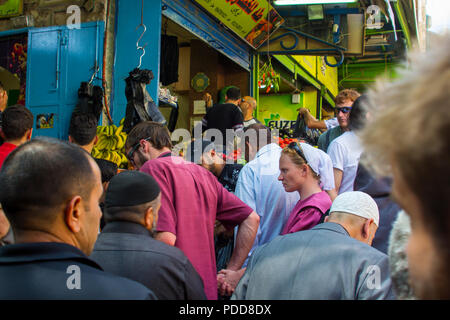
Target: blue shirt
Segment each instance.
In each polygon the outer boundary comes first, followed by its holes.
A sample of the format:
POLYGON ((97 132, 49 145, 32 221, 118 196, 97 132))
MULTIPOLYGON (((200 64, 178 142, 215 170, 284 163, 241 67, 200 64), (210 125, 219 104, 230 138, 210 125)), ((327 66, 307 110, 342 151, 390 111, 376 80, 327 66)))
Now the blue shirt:
POLYGON ((235 195, 256 212, 260 217, 260 222, 255 241, 249 255, 252 253, 255 248, 270 241, 280 234, 289 217, 292 210, 300 198, 298 192, 287 193, 282 184, 278 179, 280 173, 279 168, 279 161, 282 149, 276 144, 269 144, 260 149, 257 153, 254 159, 244 166, 240 173, 236 187, 235 195))

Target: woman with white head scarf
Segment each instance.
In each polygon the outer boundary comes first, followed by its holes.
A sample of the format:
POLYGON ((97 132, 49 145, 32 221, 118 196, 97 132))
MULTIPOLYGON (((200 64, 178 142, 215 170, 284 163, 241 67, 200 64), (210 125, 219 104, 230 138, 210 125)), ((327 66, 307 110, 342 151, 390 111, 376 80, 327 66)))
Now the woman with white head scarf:
POLYGON ((287 222, 281 233, 282 235, 312 228, 319 223, 323 221, 326 213, 331 207, 332 201, 328 193, 334 191, 334 183, 332 162, 328 155, 322 151, 304 143, 293 142, 287 147, 283 149, 280 159, 280 174, 278 180, 282 182, 283 186, 287 192, 298 192, 301 198, 293 209, 287 222))

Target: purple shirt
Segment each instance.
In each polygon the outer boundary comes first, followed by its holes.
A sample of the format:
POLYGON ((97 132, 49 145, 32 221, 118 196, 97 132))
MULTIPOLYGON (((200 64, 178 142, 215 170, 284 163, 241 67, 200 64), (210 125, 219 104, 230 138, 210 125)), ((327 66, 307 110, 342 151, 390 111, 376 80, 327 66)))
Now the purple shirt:
POLYGON ((328 194, 324 191, 316 193, 303 200, 299 200, 296 205, 292 211, 286 224, 281 233, 283 235, 300 231, 304 230, 308 230, 312 228, 318 224, 322 216, 326 211, 330 209, 332 202, 328 194))
POLYGON ((208 299, 217 299, 217 280, 214 241, 214 225, 217 218, 227 229, 232 229, 246 219, 253 210, 234 195, 226 190, 212 173, 200 166, 186 161, 179 157, 163 154, 159 158, 147 161, 140 170, 152 175, 159 184, 161 191, 161 208, 158 215, 157 231, 172 233, 177 236, 175 246, 184 252, 203 280, 205 288, 205 293, 208 299))

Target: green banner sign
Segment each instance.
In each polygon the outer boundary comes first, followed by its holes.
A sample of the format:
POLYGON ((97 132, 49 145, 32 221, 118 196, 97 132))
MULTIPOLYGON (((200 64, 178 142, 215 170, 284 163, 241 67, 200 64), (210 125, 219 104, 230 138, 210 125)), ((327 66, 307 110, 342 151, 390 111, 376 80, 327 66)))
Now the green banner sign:
POLYGON ((23 11, 23 0, 7 0, 6 2, 4 1, 0 1, 0 19, 3 18, 11 17, 21 15, 23 11))
POLYGON ((285 21, 270 4, 268 0, 194 0, 199 4, 250 45, 256 49, 266 41, 272 32, 276 30, 285 21))

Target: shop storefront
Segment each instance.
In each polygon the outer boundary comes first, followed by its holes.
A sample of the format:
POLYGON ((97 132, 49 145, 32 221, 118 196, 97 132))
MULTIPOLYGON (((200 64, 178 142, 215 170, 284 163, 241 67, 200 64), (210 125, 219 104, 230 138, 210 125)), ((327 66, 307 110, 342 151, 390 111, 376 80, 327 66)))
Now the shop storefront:
POLYGON ((36 136, 48 136, 67 140, 68 123, 72 112, 78 100, 78 89, 81 82, 89 82, 92 77, 92 84, 99 84, 97 70, 101 70, 102 45, 100 45, 103 35, 103 22, 83 23, 79 29, 71 29, 66 26, 39 28, 30 28, 10 31, 0 32, 0 80, 8 91, 8 105, 19 104, 26 105, 31 111, 35 118, 35 129, 33 133, 36 136))
MULTIPOLYGON (((291 84, 280 88, 279 93, 272 90, 267 91, 264 86, 260 89, 259 96, 259 105, 257 113, 257 118, 266 126, 292 132, 296 122, 299 108, 307 108, 314 117, 321 119, 331 116, 334 105, 334 98, 338 92, 338 68, 328 66, 325 62, 322 56, 274 55, 272 59, 275 71, 284 74, 284 81, 291 84)), ((329 60, 331 63, 335 62, 334 58, 330 56, 329 60)))
MULTIPOLYGON (((164 87, 177 97, 180 111, 176 128, 181 128, 192 130, 196 122, 201 120, 206 113, 206 105, 203 98, 207 94, 211 96, 213 103, 218 103, 223 97, 223 89, 231 85, 239 87, 243 96, 251 94, 251 75, 252 65, 250 48, 246 43, 224 28, 201 7, 190 1, 170 0, 164 0, 162 10, 161 43, 172 41, 173 45, 161 47, 160 68, 160 79, 164 87), (176 47, 178 44, 178 75, 170 66, 174 58, 173 52, 169 49, 176 47)), ((162 108, 163 113, 168 114, 167 108, 162 108)))
POLYGON ((212 98, 213 103, 220 102, 221 90, 231 85, 239 87, 243 95, 254 95, 253 57, 250 45, 226 28, 200 4, 187 0, 165 0, 152 2, 151 10, 143 9, 141 0, 125 1, 118 0, 116 7, 116 33, 113 95, 112 100, 112 113, 115 124, 124 117, 127 102, 124 94, 125 86, 124 80, 130 71, 137 67, 141 58, 141 69, 152 70, 154 78, 147 87, 149 94, 160 105, 160 110, 169 124, 169 129, 183 128, 189 130, 193 128, 195 121, 201 120, 206 112, 206 106, 203 97, 208 93, 212 98), (145 52, 137 50, 137 40, 142 33, 139 45, 144 46, 145 52), (177 110, 176 124, 172 123, 175 107, 177 110))

